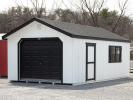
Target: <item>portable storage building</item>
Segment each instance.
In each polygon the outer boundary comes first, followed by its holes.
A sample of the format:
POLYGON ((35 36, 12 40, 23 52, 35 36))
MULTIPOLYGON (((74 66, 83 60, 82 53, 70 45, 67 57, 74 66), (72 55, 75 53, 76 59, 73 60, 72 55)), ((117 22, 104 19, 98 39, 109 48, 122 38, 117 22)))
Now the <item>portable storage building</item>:
POLYGON ((130 45, 129 40, 125 39, 125 38, 120 36, 101 28, 95 27, 76 24, 56 21, 45 19, 33 18, 27 22, 8 33, 2 38, 8 40, 8 79, 11 81, 20 81, 33 80, 44 81, 55 82, 63 84, 81 84, 94 81, 93 82, 109 80, 121 78, 128 77, 129 73, 130 53, 129 55, 130 49, 130 45))
POLYGON ((7 75, 7 41, 5 40, 1 40, 3 38, 1 38, 4 34, 5 33, 0 33, 0 73, 0 77, 6 77, 7 75))

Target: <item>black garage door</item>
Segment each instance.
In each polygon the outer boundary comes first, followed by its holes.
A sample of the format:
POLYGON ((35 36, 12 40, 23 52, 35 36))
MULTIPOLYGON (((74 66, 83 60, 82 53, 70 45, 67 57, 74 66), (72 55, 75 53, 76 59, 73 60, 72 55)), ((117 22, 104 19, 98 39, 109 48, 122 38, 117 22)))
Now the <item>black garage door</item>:
POLYGON ((62 46, 62 42, 57 38, 46 38, 42 39, 22 39, 21 43, 20 44, 20 76, 21 80, 22 78, 41 79, 57 79, 61 80, 62 78, 62 46))

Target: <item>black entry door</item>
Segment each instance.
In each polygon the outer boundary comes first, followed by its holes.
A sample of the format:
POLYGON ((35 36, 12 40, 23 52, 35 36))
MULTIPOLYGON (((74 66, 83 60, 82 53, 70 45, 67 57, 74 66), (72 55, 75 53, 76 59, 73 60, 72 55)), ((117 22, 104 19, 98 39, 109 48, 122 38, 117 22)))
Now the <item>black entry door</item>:
POLYGON ((23 39, 20 44, 20 79, 24 78, 41 79, 57 79, 61 80, 62 78, 62 46, 62 42, 57 38, 48 38, 44 39, 23 39))
POLYGON ((96 76, 96 44, 94 43, 86 43, 86 81, 91 80, 95 80, 96 76))

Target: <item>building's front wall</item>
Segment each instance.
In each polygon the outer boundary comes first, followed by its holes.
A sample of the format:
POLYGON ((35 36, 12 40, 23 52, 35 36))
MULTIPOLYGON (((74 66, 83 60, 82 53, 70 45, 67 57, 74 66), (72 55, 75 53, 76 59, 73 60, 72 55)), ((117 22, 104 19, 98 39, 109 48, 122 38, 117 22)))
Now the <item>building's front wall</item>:
POLYGON ((12 35, 11 34, 8 38, 8 79, 12 81, 17 81, 18 79, 18 42, 19 42, 21 38, 39 38, 56 37, 60 38, 60 39, 63 43, 63 82, 66 83, 71 83, 73 82, 72 75, 72 38, 69 37, 57 31, 55 31, 55 30, 41 24, 37 22, 34 22, 21 29, 12 35))
POLYGON ((53 37, 59 37, 63 43, 63 83, 73 83, 78 84, 87 82, 86 81, 86 43, 96 43, 96 81, 100 81, 114 79, 122 77, 127 77, 129 72, 129 43, 120 42, 116 42, 97 40, 82 39, 70 38, 70 37, 63 34, 37 22, 34 22, 30 24, 16 32, 8 37, 8 79, 13 81, 17 81, 18 79, 18 42, 19 42, 21 38, 37 38, 42 37, 40 38, 53 37), (122 62, 120 63, 108 63, 109 44, 110 45, 122 46, 122 62))
POLYGON ((86 47, 86 43, 96 43, 96 81, 102 81, 114 79, 125 77, 128 77, 129 73, 129 67, 130 59, 129 61, 130 53, 130 44, 128 43, 120 42, 106 41, 96 40, 78 39, 74 39, 73 42, 73 64, 74 62, 73 71, 74 69, 73 76, 74 82, 80 84, 80 83, 84 83, 86 79, 86 47), (122 62, 118 63, 109 63, 109 46, 122 46, 122 62))

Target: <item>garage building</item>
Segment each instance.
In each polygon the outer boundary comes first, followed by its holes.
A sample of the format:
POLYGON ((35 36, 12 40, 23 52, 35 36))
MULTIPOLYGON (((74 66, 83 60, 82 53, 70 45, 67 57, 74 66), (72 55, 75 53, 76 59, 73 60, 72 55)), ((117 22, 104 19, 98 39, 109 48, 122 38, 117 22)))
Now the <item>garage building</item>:
POLYGON ((126 38, 120 36, 101 28, 95 27, 76 24, 56 21, 46 19, 32 18, 32 19, 16 28, 11 31, 7 34, 2 37, 8 40, 8 79, 11 81, 34 81, 32 80, 43 82, 53 82, 61 84, 82 84, 90 82, 94 82, 110 80, 121 78, 128 77, 129 73, 130 54, 130 44, 129 40, 125 39, 126 38))

